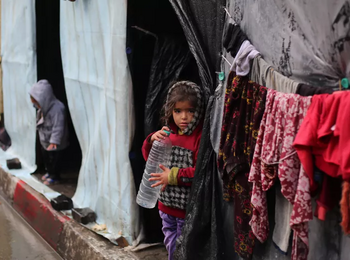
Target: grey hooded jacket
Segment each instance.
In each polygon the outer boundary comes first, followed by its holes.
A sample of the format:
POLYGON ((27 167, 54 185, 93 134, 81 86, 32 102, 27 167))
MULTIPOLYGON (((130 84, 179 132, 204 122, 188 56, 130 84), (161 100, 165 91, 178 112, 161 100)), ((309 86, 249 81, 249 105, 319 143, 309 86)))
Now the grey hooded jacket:
POLYGON ((37 111, 37 128, 39 135, 41 145, 46 149, 51 144, 57 144, 57 150, 62 150, 66 148, 69 144, 69 134, 67 124, 66 113, 64 104, 57 99, 54 94, 52 88, 50 84, 47 80, 40 80, 32 86, 30 91, 30 95, 38 102, 41 108, 37 111))

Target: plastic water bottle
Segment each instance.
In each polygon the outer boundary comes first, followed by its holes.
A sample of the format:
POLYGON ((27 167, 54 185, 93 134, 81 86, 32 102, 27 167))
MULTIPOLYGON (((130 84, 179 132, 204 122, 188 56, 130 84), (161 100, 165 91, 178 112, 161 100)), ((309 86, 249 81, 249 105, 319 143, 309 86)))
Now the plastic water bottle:
POLYGON ((170 157, 172 148, 172 144, 170 138, 169 139, 170 132, 163 130, 168 134, 163 140, 159 141, 154 141, 147 161, 143 176, 137 196, 136 201, 142 207, 150 209, 155 207, 157 202, 162 185, 152 188, 151 186, 158 181, 148 181, 151 177, 150 173, 163 173, 159 166, 161 164, 169 168, 170 157))

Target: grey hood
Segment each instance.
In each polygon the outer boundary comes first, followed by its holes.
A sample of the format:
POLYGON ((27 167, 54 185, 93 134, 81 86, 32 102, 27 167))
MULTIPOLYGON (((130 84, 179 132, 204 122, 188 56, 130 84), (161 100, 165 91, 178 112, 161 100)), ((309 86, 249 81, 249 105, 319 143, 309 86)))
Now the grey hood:
POLYGON ((45 116, 47 113, 51 108, 57 100, 53 92, 52 88, 50 84, 47 80, 40 80, 31 87, 29 94, 38 102, 41 107, 41 111, 42 111, 45 116))
POLYGON ((66 114, 66 110, 64 104, 57 99, 54 94, 52 88, 50 84, 47 80, 41 80, 34 84, 30 90, 30 95, 39 103, 40 107, 37 114, 37 128, 41 144, 46 150, 50 143, 57 144, 57 150, 61 150, 66 148, 69 144, 69 132, 67 124, 66 114))

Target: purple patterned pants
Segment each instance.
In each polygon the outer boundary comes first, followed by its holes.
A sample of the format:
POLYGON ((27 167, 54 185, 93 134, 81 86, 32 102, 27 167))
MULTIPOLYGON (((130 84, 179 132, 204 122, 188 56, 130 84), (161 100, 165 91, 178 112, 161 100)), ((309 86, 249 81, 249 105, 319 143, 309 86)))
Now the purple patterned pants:
POLYGON ((160 216, 162 219, 162 230, 165 236, 164 243, 168 252, 168 260, 172 260, 173 258, 173 254, 175 250, 176 246, 176 242, 177 238, 181 235, 183 224, 184 226, 184 219, 178 218, 175 217, 167 214, 159 210, 160 216))

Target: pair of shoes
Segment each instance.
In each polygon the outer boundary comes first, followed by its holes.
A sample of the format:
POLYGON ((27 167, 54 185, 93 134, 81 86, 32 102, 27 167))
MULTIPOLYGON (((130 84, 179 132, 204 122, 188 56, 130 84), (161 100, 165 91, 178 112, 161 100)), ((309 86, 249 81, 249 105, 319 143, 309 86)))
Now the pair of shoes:
POLYGON ((50 177, 48 172, 47 174, 46 172, 46 174, 42 176, 41 180, 44 181, 50 177))
POLYGON ((50 178, 47 178, 44 182, 44 184, 48 186, 57 184, 60 182, 56 179, 55 179, 48 177, 50 178))

